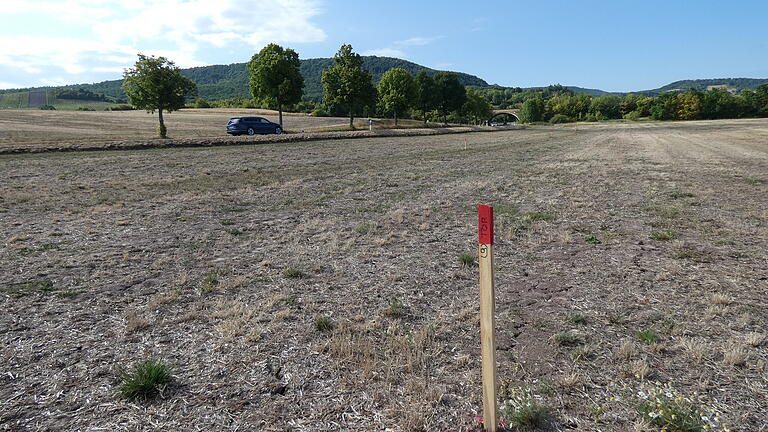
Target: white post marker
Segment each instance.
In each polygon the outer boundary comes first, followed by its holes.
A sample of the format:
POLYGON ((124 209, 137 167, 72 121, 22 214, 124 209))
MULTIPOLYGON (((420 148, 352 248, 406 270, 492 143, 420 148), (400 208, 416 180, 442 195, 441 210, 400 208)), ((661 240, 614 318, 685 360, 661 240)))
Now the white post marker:
POLYGON ((497 379, 496 375, 497 369, 495 353, 496 349, 495 336, 495 300, 493 270, 493 208, 486 205, 478 205, 478 233, 479 247, 478 251, 480 282, 480 327, 482 366, 483 396, 483 423, 485 431, 496 432, 498 423, 497 410, 497 379))

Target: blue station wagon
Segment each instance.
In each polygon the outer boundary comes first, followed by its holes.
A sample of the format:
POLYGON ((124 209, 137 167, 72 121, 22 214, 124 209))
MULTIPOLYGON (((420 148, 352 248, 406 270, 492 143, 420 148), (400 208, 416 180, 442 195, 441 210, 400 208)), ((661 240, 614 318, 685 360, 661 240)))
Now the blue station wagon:
POLYGON ((236 117, 228 120, 227 127, 227 133, 233 135, 238 135, 245 134, 249 135, 260 134, 282 134, 282 129, 281 125, 270 121, 262 117, 236 117))

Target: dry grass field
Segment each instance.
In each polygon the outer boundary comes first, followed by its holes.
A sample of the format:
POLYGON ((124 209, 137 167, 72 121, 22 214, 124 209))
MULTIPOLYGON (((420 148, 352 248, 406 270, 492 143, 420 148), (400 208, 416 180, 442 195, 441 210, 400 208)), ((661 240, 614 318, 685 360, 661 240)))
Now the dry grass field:
MULTIPOLYGON (((144 111, 54 111, 32 110, 0 110, 0 146, 56 143, 64 141, 99 141, 145 139, 155 137, 158 123, 157 114, 151 114, 144 111)), ((192 138, 218 136, 226 136, 226 123, 231 116, 252 115, 264 116, 273 121, 277 121, 277 112, 266 110, 242 109, 185 109, 164 115, 170 138, 192 138)), ((284 126, 287 131, 309 131, 326 129, 330 127, 348 125, 348 118, 316 117, 300 114, 284 114, 284 126)))
MULTIPOLYGON (((650 421, 692 399, 714 430, 767 431, 768 416, 768 120, 597 124, 457 135, 344 140, 218 148, 0 156, 0 430, 81 431, 193 430, 328 431, 476 431, 481 411, 477 271, 469 258, 476 248, 476 203, 494 204, 497 222, 496 264, 498 356, 505 421, 555 431, 659 431, 650 421), (152 401, 128 401, 118 393, 120 371, 150 358, 169 363, 173 378, 152 401), (647 407, 658 397, 667 405, 647 407)), ((139 133, 113 128, 114 135, 139 133)), ((195 114, 172 114, 171 121, 195 114)))

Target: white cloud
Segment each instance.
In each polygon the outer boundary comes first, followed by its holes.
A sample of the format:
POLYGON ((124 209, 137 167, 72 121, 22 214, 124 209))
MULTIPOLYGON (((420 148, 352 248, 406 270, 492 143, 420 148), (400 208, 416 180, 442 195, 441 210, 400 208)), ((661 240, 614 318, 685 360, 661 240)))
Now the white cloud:
POLYGON ((428 45, 442 38, 443 37, 437 36, 439 37, 415 37, 395 42, 395 45, 402 46, 423 46, 428 45))
POLYGON ((394 42, 392 46, 383 48, 373 49, 363 52, 363 55, 369 55, 390 57, 407 58, 406 48, 411 47, 428 45, 442 38, 440 35, 436 37, 414 37, 407 39, 394 42))
POLYGON ((22 88, 26 86, 22 85, 16 83, 4 82, 0 82, 0 89, 7 89, 22 88))
POLYGON ((398 49, 390 48, 382 48, 380 49, 376 49, 370 50, 363 52, 363 55, 368 56, 396 57, 401 58, 405 57, 406 55, 404 52, 398 49))
POLYGON ((324 41, 327 34, 312 21, 321 11, 318 0, 72 0, 63 1, 1 0, 0 13, 6 19, 31 19, 35 14, 56 25, 38 26, 30 25, 28 32, 4 35, 0 28, 0 67, 39 76, 35 82, 42 83, 42 79, 54 76, 87 77, 89 72, 118 72, 132 65, 138 52, 150 55, 162 55, 172 60, 180 67, 206 66, 205 54, 224 47, 238 46, 237 52, 249 54, 269 43, 307 43, 324 41), (50 35, 52 29, 71 29, 77 33, 50 35))

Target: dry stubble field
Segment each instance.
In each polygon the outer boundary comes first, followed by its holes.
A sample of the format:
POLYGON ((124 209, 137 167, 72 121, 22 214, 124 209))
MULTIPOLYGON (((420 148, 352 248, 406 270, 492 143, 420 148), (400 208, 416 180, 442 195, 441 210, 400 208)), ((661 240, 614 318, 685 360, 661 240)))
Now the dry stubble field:
POLYGON ((639 391, 659 380, 719 411, 731 430, 764 431, 768 422, 768 312, 768 121, 745 121, 584 125, 449 136, 344 140, 218 148, 0 156, 0 309, 0 430, 79 430, 450 431, 475 429, 481 411, 477 271, 459 264, 459 255, 475 251, 476 203, 493 203, 497 214, 497 313, 499 376, 506 396, 528 389, 548 410, 549 430, 609 431, 654 430, 638 418, 639 391), (173 365, 173 381, 155 402, 134 403, 117 396, 117 370, 148 358, 162 359, 173 365), (324 333, 315 329, 318 317, 330 318, 334 328, 324 333))
MULTIPOLYGON (((47 110, 0 110, 0 149, 6 146, 41 144, 59 144, 63 142, 95 142, 113 140, 125 140, 148 139, 155 137, 158 122, 157 113, 151 114, 144 111, 48 111, 47 110)), ((264 116, 273 121, 277 121, 277 111, 246 109, 185 109, 164 115, 170 138, 190 138, 220 136, 226 136, 226 123, 230 117, 241 116, 264 116)), ((331 117, 314 117, 302 114, 284 113, 284 126, 287 131, 314 131, 348 124, 348 119, 331 117)))

